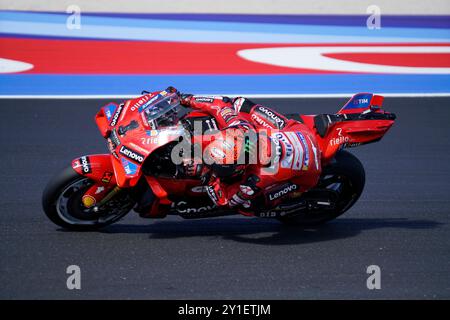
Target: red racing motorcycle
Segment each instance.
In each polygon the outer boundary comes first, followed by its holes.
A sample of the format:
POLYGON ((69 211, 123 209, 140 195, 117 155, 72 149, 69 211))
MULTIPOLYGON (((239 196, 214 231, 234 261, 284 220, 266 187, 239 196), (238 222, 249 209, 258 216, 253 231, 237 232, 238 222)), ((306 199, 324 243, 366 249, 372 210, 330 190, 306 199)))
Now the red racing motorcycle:
MULTIPOLYGON (((96 115, 96 123, 109 148, 110 154, 85 155, 73 160, 71 165, 53 178, 45 188, 42 199, 43 209, 50 220, 61 227, 73 230, 96 230, 116 222, 133 209, 143 218, 162 218, 168 215, 177 215, 187 219, 205 218, 236 214, 234 210, 215 206, 207 194, 203 179, 187 175, 182 164, 173 161, 174 154, 179 156, 187 147, 180 148, 181 142, 188 143, 198 138, 198 130, 194 132, 191 119, 200 120, 200 134, 205 135, 212 129, 218 129, 214 118, 205 113, 181 108, 179 93, 158 91, 142 95, 119 105, 112 103, 103 106, 96 115)), ((274 207, 260 207, 254 215, 260 217, 275 218, 284 223, 299 225, 318 225, 338 217, 354 205, 362 193, 365 182, 365 172, 362 164, 355 156, 342 149, 379 141, 394 123, 396 115, 382 110, 383 96, 366 93, 355 94, 336 114, 302 115, 289 113, 286 118, 303 123, 314 132, 320 149, 322 173, 316 187, 302 193, 290 192, 296 184, 289 181, 276 193, 283 197, 283 201, 274 207)), ((267 196, 274 195, 269 190, 267 196)))

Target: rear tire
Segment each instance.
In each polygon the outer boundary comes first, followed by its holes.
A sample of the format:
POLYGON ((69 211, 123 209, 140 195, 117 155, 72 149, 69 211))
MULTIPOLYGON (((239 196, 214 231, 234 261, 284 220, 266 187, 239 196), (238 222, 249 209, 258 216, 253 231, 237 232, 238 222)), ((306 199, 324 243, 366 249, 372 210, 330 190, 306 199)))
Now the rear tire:
POLYGON ((278 220, 288 225, 303 226, 318 226, 336 218, 344 213, 354 205, 361 195, 363 191, 365 183, 365 171, 363 166, 357 157, 347 151, 341 150, 336 155, 333 162, 323 169, 322 177, 333 176, 342 177, 344 185, 343 189, 335 208, 332 210, 322 211, 309 211, 282 217, 279 217, 278 220))
POLYGON ((81 198, 87 188, 93 184, 93 181, 75 172, 72 167, 68 167, 50 180, 43 193, 42 200, 42 204, 45 214, 53 223, 66 229, 77 231, 94 231, 106 226, 115 222, 127 214, 133 206, 135 202, 131 202, 117 209, 120 212, 115 212, 111 214, 107 212, 91 212, 82 205, 81 198))

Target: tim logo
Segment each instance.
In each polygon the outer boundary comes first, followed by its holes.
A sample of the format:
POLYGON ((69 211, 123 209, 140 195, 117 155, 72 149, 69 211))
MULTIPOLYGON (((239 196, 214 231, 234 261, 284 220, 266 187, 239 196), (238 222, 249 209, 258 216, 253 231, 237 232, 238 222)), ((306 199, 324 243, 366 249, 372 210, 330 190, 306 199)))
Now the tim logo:
POLYGON ((355 106, 356 105, 361 104, 367 104, 369 102, 367 98, 365 99, 358 99, 354 101, 355 106))

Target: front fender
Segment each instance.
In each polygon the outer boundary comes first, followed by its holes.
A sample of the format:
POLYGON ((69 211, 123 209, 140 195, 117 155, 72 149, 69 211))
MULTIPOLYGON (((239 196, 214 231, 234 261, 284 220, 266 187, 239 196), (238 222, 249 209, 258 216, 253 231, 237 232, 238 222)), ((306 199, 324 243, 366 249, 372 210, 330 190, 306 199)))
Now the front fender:
POLYGON ((85 176, 94 181, 106 183, 117 184, 115 173, 111 160, 111 156, 108 154, 97 154, 93 155, 87 155, 77 158, 72 161, 72 168, 80 175, 85 176))

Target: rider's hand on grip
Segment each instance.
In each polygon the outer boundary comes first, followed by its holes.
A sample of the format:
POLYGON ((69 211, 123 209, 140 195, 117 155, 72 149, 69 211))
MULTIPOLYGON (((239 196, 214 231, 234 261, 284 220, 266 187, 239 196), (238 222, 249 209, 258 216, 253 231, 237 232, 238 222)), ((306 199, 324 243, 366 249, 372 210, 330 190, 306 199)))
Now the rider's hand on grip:
POLYGON ((181 99, 180 103, 182 106, 189 107, 190 105, 190 101, 193 96, 192 94, 180 94, 180 99, 181 99))
POLYGON ((176 87, 171 86, 167 87, 165 91, 169 92, 170 93, 178 93, 179 95, 179 91, 175 88, 176 87))
POLYGON ((203 165, 200 159, 183 159, 183 164, 185 169, 185 173, 189 176, 194 177, 194 176, 198 176, 202 173, 203 165))

